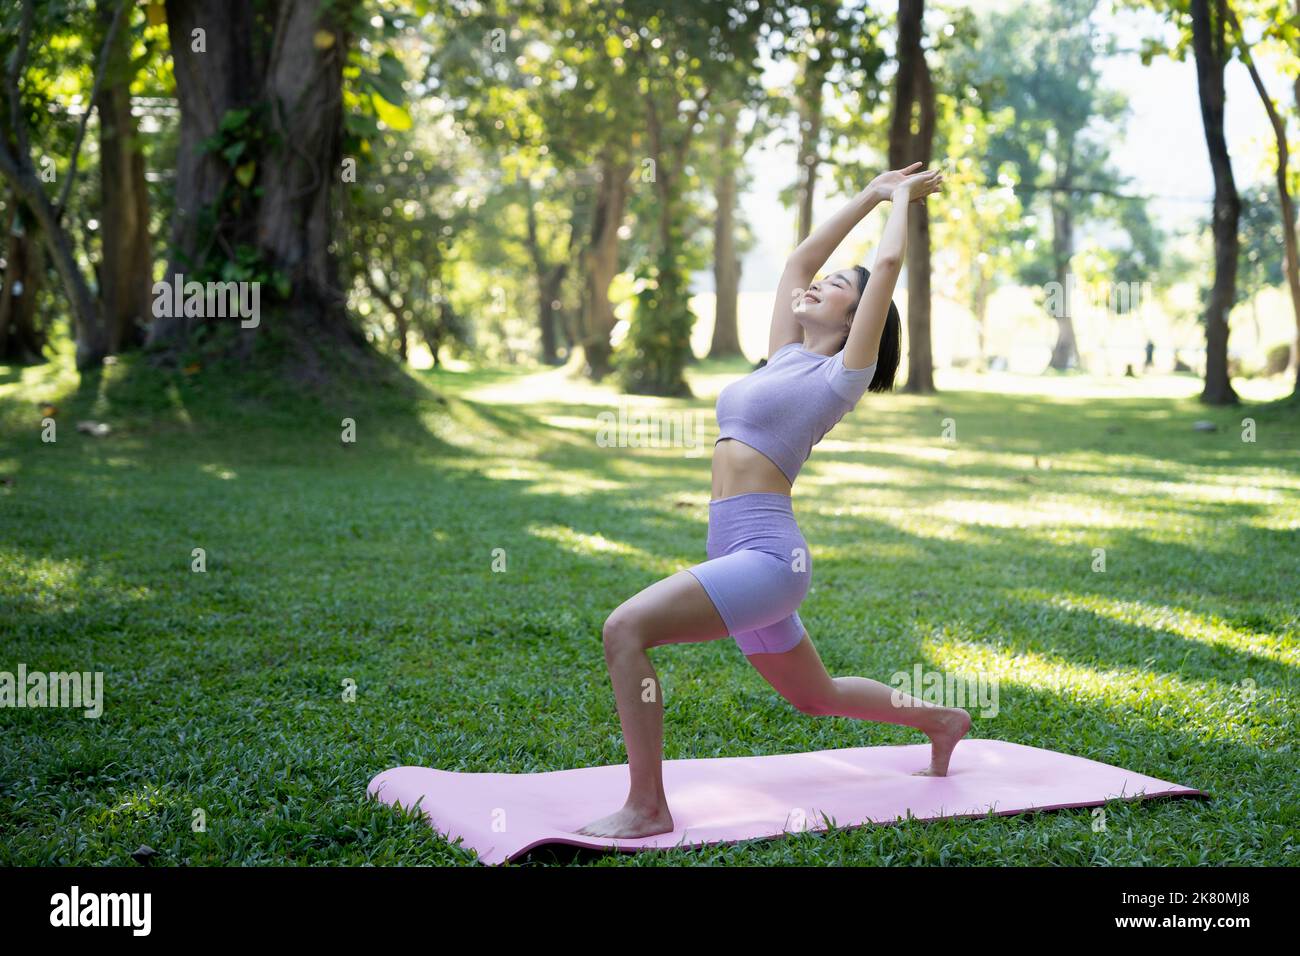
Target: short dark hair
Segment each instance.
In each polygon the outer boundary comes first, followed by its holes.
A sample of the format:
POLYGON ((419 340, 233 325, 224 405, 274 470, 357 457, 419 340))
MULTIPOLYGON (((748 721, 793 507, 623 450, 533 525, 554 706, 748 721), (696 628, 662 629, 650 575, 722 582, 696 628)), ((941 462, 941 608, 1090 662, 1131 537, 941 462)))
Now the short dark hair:
MULTIPOLYGON (((878 392, 890 391, 893 387, 897 371, 901 358, 901 319, 895 303, 891 299, 885 325, 882 331, 875 373, 867 391, 878 392)), ((847 314, 852 317, 865 290, 870 273, 864 266, 856 265, 854 270, 859 297, 847 314)), ((840 346, 841 351, 847 342, 848 332, 840 346)))

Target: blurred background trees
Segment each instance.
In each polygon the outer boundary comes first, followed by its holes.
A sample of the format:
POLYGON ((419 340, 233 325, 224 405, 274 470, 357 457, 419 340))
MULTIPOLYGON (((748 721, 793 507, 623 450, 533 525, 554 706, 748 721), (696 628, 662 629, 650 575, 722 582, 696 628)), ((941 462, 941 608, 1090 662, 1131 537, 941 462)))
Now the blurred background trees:
MULTIPOLYGON (((791 249, 819 217, 885 167, 928 158, 949 172, 945 197, 914 219, 899 303, 906 318, 907 388, 932 391, 936 367, 1026 368, 1017 352, 1029 336, 1043 352, 1036 369, 1116 374, 1132 361, 1112 354, 1158 338, 1169 368, 1193 360, 1208 403, 1234 402, 1233 374, 1300 369, 1300 281, 1295 260, 1296 129, 1300 129, 1300 0, 1120 0, 1117 7, 1147 16, 1148 35, 1117 37, 1100 0, 968 6, 904 0, 868 4, 547 0, 166 0, 15 0, 0 10, 0 362, 45 362, 68 350, 86 373, 110 356, 143 349, 154 364, 272 361, 307 382, 449 361, 536 362, 652 395, 686 395, 685 369, 699 356, 736 357, 766 323, 776 278, 769 249, 791 249), (1128 92, 1103 83, 1103 63, 1120 53, 1194 61, 1198 79, 1180 92, 1200 105, 1214 182, 1195 230, 1171 233, 1113 154, 1129 129, 1128 92), (258 282, 262 320, 253 328, 213 315, 158 315, 155 282, 258 282), (1237 170, 1224 128, 1224 69, 1249 67, 1257 98, 1229 104, 1267 119, 1268 168, 1237 170), (1129 307, 1082 321, 1051 294, 1071 281, 1146 285, 1156 317, 1129 307), (757 198, 782 200, 793 225, 777 237, 757 198), (775 155, 792 157, 778 177, 770 173, 775 155)), ((870 266, 869 245, 848 250, 870 266)))

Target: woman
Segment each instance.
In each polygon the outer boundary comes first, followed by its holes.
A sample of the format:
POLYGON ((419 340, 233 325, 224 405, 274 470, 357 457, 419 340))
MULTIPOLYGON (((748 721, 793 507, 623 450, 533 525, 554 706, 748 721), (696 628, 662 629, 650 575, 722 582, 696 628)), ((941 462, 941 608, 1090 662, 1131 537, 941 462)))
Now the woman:
POLYGON ((734 637, 751 663, 774 688, 804 714, 844 716, 907 725, 923 731, 932 742, 930 765, 918 775, 946 776, 951 753, 972 722, 965 710, 932 705, 865 677, 829 677, 795 610, 810 586, 811 562, 791 509, 791 485, 811 449, 866 391, 889 391, 900 359, 901 323, 891 298, 905 253, 908 207, 940 189, 943 177, 916 164, 884 173, 800 244, 788 260, 780 281, 769 337, 768 364, 724 388, 716 403, 720 432, 713 459, 707 561, 651 585, 619 606, 604 623, 603 643, 628 754, 631 790, 621 810, 583 826, 578 833, 630 839, 674 830, 662 782, 663 705, 656 674, 646 652, 651 646, 734 637), (859 266, 810 281, 855 224, 885 199, 893 202, 872 273, 859 266))

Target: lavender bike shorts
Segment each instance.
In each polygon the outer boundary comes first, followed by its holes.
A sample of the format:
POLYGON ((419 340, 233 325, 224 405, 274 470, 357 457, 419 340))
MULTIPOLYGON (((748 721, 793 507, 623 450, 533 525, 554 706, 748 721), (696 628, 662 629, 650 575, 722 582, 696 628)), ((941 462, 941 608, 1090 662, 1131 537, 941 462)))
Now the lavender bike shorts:
POLYGON ((811 556, 793 515, 791 497, 776 493, 746 493, 710 502, 706 561, 687 569, 700 581, 744 655, 787 652, 801 641, 804 629, 796 610, 811 585, 811 556))

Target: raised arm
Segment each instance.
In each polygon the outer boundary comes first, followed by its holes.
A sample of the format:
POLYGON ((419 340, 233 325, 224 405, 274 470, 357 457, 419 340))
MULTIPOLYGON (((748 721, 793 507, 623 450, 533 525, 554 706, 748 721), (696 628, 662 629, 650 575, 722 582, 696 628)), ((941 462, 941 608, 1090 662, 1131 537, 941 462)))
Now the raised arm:
POLYGON ((867 368, 877 361, 881 337, 906 249, 908 215, 913 203, 942 188, 943 174, 935 169, 912 174, 895 187, 891 195, 893 205, 882 236, 873 268, 857 307, 843 352, 843 366, 850 370, 867 368))
POLYGON ((769 334, 769 358, 783 346, 803 340, 803 332, 794 313, 795 296, 802 293, 833 252, 854 227, 879 203, 891 197, 893 190, 922 164, 915 163, 905 168, 883 173, 805 238, 788 258, 779 282, 769 334))

